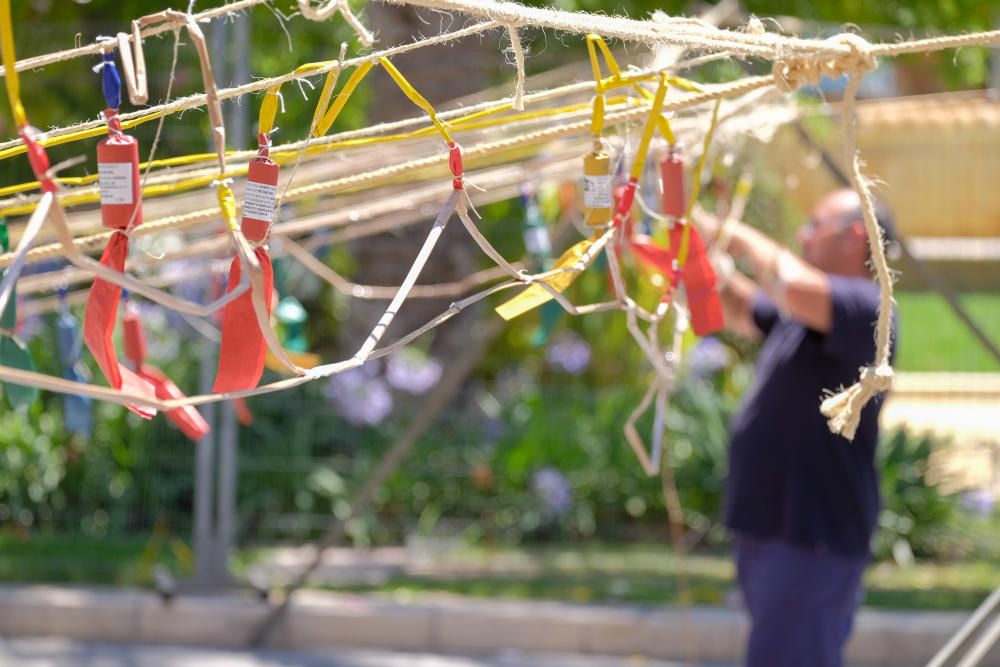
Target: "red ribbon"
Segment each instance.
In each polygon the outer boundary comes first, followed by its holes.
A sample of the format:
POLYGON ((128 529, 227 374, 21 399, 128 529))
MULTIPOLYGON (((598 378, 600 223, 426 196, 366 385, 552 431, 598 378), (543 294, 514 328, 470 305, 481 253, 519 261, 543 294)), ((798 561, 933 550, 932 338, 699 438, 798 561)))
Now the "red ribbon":
MULTIPOLYGON (((135 367, 137 375, 151 385, 157 398, 163 400, 181 399, 186 397, 178 387, 158 369, 145 363, 147 349, 145 336, 139 314, 133 309, 127 309, 123 319, 124 339, 126 355, 135 367)), ((191 440, 198 441, 210 432, 209 426, 195 407, 187 406, 167 411, 167 417, 191 440)))
MULTIPOLYGON (((117 316, 121 287, 96 276, 85 306, 83 339, 112 388, 155 396, 154 387, 118 362, 112 338, 117 316)), ((101 264, 117 272, 123 272, 128 250, 128 239, 125 234, 114 233, 101 258, 101 264)), ((142 406, 126 405, 128 409, 148 420, 156 414, 155 409, 142 406)))
MULTIPOLYGON (((259 327, 252 301, 252 291, 248 290, 226 306, 223 313, 222 334, 218 372, 213 391, 220 393, 247 390, 256 387, 263 373, 266 343, 259 327)), ((263 272, 265 301, 267 312, 271 313, 273 286, 273 269, 270 257, 265 248, 259 247, 254 251, 263 272)), ((230 268, 227 291, 231 292, 241 282, 241 261, 235 257, 230 268)))
POLYGON ((233 400, 234 412, 239 423, 245 426, 250 426, 253 422, 253 415, 247 403, 245 398, 237 398, 233 400))

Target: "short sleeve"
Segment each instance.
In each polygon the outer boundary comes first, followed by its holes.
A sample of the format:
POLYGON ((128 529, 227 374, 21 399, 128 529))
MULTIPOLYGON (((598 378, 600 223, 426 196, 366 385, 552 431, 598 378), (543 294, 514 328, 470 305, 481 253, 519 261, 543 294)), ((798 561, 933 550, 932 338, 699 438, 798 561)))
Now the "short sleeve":
POLYGON ((874 325, 878 317, 879 295, 876 285, 868 279, 830 276, 830 293, 832 312, 831 327, 824 340, 824 349, 827 354, 858 367, 871 363, 875 357, 875 336, 874 325))
POLYGON ((758 290, 752 299, 751 308, 751 314, 753 322, 765 337, 769 335, 773 327, 780 319, 780 314, 777 307, 766 294, 762 290, 758 290))

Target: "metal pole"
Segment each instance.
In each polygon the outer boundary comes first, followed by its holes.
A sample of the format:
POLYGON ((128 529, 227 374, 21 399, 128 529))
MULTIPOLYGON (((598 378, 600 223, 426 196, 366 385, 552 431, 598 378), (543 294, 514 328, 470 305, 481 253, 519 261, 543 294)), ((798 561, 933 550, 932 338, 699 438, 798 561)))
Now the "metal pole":
POLYGON ((958 649, 996 608, 1000 600, 1000 588, 997 588, 975 611, 963 625, 948 641, 928 663, 925 667, 942 667, 948 662, 958 649))
POLYGON ((957 667, 976 667, 1000 638, 1000 617, 994 618, 983 635, 976 641, 962 660, 958 663, 957 667))
POLYGON ((232 402, 228 401, 222 405, 219 436, 219 464, 217 496, 216 536, 215 547, 213 554, 213 566, 216 586, 226 586, 231 579, 228 565, 235 529, 234 518, 235 514, 237 479, 237 442, 238 430, 232 402))
MULTIPOLYGON (((196 443, 195 452, 193 545, 195 557, 195 587, 202 588, 210 586, 213 579, 213 564, 214 541, 212 522, 212 511, 214 491, 214 441, 216 421, 215 404, 208 403, 201 407, 201 411, 210 429, 210 433, 196 443)), ((199 393, 209 393, 213 385, 216 362, 214 344, 207 340, 201 344, 199 387, 199 393)))
MULTIPOLYGON (((218 484, 215 499, 216 518, 211 566, 214 586, 219 587, 230 585, 232 579, 229 569, 229 559, 235 533, 236 499, 238 475, 237 466, 238 427, 232 402, 228 401, 221 405, 218 436, 218 484)), ((232 74, 232 79, 241 82, 249 80, 249 38, 250 20, 248 16, 240 16, 233 22, 232 41, 227 44, 228 26, 222 23, 216 37, 214 60, 218 63, 223 77, 232 74)), ((232 148, 245 147, 248 122, 249 103, 240 104, 230 101, 227 116, 227 140, 232 148)))

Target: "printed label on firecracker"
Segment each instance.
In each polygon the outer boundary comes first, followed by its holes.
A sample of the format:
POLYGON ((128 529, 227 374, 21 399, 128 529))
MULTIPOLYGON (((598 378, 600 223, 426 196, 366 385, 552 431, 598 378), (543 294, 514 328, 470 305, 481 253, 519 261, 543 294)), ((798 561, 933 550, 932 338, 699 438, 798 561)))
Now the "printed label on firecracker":
POLYGON ((133 204, 133 175, 134 165, 129 162, 100 162, 98 166, 100 197, 101 204, 124 205, 133 204))
POLYGON ((270 222, 274 216, 276 199, 277 187, 273 185, 251 181, 248 180, 244 196, 243 217, 270 222))
POLYGON ((584 205, 588 208, 610 208, 612 205, 612 198, 611 175, 602 175, 598 176, 584 175, 584 205))
POLYGON ((524 236, 525 246, 529 253, 539 256, 548 256, 551 252, 551 244, 547 229, 543 227, 532 227, 525 230, 524 236))

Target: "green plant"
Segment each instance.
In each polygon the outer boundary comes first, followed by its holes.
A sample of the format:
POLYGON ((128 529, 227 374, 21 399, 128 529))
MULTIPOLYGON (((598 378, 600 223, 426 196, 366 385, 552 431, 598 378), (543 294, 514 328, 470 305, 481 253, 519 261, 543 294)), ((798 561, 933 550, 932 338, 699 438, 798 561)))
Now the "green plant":
POLYGON ((957 497, 944 493, 927 479, 928 465, 931 453, 942 445, 927 435, 913 436, 903 429, 883 435, 877 455, 877 464, 882 480, 883 508, 879 518, 878 529, 873 542, 873 550, 877 558, 894 558, 897 562, 906 563, 916 557, 936 557, 953 553, 957 546, 953 527, 958 507, 957 497))

